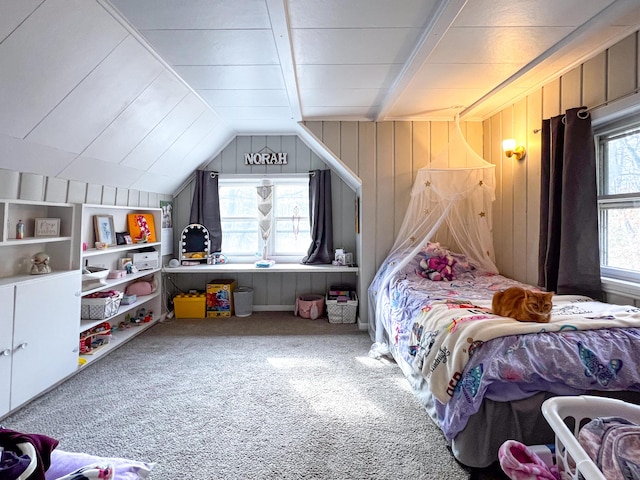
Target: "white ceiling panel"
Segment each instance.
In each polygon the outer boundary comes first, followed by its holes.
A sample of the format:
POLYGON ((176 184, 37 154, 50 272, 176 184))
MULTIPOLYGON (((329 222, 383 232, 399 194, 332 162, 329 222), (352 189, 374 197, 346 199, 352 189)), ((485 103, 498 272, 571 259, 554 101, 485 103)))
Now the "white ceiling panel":
POLYGON ((319 106, 322 107, 354 107, 377 106, 384 96, 385 90, 377 89, 318 89, 308 90, 302 89, 300 93, 305 99, 302 108, 319 106))
POLYGON ((461 64, 445 64, 429 63, 428 67, 420 70, 414 77, 408 87, 413 92, 409 96, 419 95, 418 89, 459 88, 467 88, 488 89, 492 88, 506 78, 517 72, 522 65, 506 63, 496 64, 481 64, 477 63, 461 64))
POLYGON ((426 1, 422 0, 404 0, 400 3, 396 0, 353 0, 349 1, 339 0, 289 0, 290 18, 292 28, 357 28, 412 27, 421 28, 427 23, 433 10, 439 2, 435 0, 426 1))
POLYGON ((42 121, 26 138, 31 141, 56 147, 72 152, 80 153, 162 72, 162 65, 130 35, 54 109, 42 121))
POLYGON ((319 88, 334 88, 338 89, 359 88, 369 89, 390 88, 402 68, 401 64, 367 65, 323 65, 301 65, 297 67, 298 83, 300 90, 319 88))
POLYGON ((190 0, 186 1, 166 0, 113 0, 112 2, 139 30, 160 29, 183 29, 188 30, 199 29, 229 29, 270 28, 269 16, 264 0, 190 0))
POLYGON ((57 176, 70 180, 79 181, 101 185, 126 188, 132 188, 133 183, 139 178, 145 174, 145 170, 140 170, 120 165, 116 168, 111 163, 85 156, 79 156, 57 176))
POLYGON ((304 116, 309 120, 316 120, 316 121, 325 119, 334 120, 353 120, 351 121, 368 120, 370 121, 374 119, 377 108, 373 107, 303 107, 304 116))
POLYGON ((287 92, 284 90, 243 90, 237 89, 235 90, 199 90, 198 93, 215 108, 222 107, 289 107, 287 92))
POLYGON ((299 29, 293 31, 295 62, 300 65, 309 64, 390 64, 394 63, 403 64, 406 60, 407 53, 412 49, 421 34, 421 30, 416 28, 406 29, 299 29))
POLYGON ((231 107, 219 107, 215 109, 222 117, 229 120, 248 119, 261 119, 265 120, 278 119, 285 117, 291 118, 291 112, 289 107, 250 107, 235 106, 231 107))
POLYGON ((443 109, 448 111, 452 106, 468 105, 476 98, 486 93, 485 89, 424 89, 422 98, 414 99, 407 97, 402 97, 394 106, 394 115, 401 117, 406 116, 412 118, 416 118, 423 115, 431 115, 437 117, 443 109))
POLYGON ((83 153, 83 155, 118 164, 141 141, 150 133, 153 129, 188 93, 187 89, 174 75, 164 72, 139 96, 99 135, 83 153))
POLYGON ((232 66, 176 66, 177 73, 193 88, 197 90, 206 89, 232 90, 236 89, 245 90, 255 88, 257 82, 262 89, 285 89, 281 67, 277 65, 234 65, 232 66))
POLYGON ((50 147, 36 144, 2 134, 0 134, 0 168, 44 175, 55 177, 69 164, 75 159, 77 155, 50 147))
POLYGON ((120 164, 142 170, 147 170, 171 145, 179 136, 183 134, 196 119, 203 113, 206 108, 204 104, 193 94, 188 94, 127 156, 126 156, 120 164))
POLYGON ((469 0, 455 21, 454 26, 530 26, 534 27, 547 26, 567 26, 576 27, 581 25, 615 1, 613 0, 548 0, 526 1, 500 0, 469 0))
POLYGON ((477 63, 481 64, 504 63, 526 63, 525 59, 532 59, 541 54, 571 32, 571 27, 486 27, 470 28, 464 27, 462 28, 452 28, 438 45, 429 59, 429 63, 477 63))
MULTIPOLYGON (((174 171, 176 165, 184 165, 184 160, 188 155, 208 134, 212 130, 218 128, 219 119, 216 114, 210 111, 206 111, 160 156, 148 170, 155 173, 169 175, 174 171)), ((195 164, 190 166, 195 169, 195 164)))
POLYGON ((20 1, 10 0, 0 0, 0 43, 45 0, 24 0, 20 1))
POLYGON ((0 113, 0 132, 23 139, 33 127, 60 101, 125 38, 127 32, 95 2, 83 0, 49 1, 37 9, 25 22, 0 44, 0 97, 3 103, 0 113))
POLYGON ((149 30, 143 32, 146 38, 161 52, 163 56, 173 66, 195 65, 274 65, 279 63, 272 31, 267 29, 257 30, 149 30))

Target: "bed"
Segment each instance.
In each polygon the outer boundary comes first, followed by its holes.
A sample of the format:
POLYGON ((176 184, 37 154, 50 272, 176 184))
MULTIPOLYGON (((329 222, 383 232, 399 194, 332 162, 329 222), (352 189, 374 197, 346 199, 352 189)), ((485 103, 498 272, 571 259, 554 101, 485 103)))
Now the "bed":
POLYGON ((369 289, 370 305, 374 305, 377 333, 371 352, 391 354, 411 384, 416 395, 451 446, 453 454, 462 464, 472 467, 486 467, 496 461, 498 448, 508 438, 530 445, 554 442, 554 433, 542 416, 540 406, 545 399, 558 395, 597 394, 640 403, 640 308, 607 304, 579 295, 555 295, 551 321, 547 324, 520 322, 491 313, 491 300, 495 292, 515 285, 534 288, 480 267, 461 254, 446 251, 455 261, 452 280, 434 281, 426 277, 420 262, 431 254, 422 250, 408 249, 404 252, 396 250, 382 265, 369 289))

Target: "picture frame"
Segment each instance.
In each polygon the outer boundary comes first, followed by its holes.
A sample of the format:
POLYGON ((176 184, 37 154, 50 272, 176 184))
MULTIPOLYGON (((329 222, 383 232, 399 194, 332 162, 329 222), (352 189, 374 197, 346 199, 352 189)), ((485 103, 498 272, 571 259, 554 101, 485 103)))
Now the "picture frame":
POLYGON ((126 245, 127 243, 125 238, 128 234, 128 232, 116 232, 116 241, 117 245, 126 245))
POLYGON ((94 215, 94 229, 96 242, 101 242, 109 246, 116 245, 116 234, 114 224, 113 215, 94 215))
POLYGON ((150 213, 131 213, 127 215, 128 228, 134 244, 141 243, 149 243, 156 242, 154 215, 150 213))
POLYGON ((133 242, 131 235, 129 235, 128 233, 124 235, 124 240, 126 245, 130 245, 134 243, 133 242))
POLYGON ((120 260, 119 270, 126 270, 128 264, 133 264, 133 259, 130 257, 121 257, 120 260))
POLYGON ((34 233, 34 237, 56 237, 60 235, 60 218, 35 218, 34 233))

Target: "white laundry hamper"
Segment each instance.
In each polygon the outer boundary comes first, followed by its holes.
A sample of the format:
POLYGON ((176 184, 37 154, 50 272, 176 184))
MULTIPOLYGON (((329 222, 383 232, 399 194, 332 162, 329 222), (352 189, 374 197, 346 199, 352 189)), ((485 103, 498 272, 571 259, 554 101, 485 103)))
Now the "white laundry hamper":
POLYGON ((253 288, 247 287, 239 287, 234 290, 233 294, 234 304, 234 312, 235 316, 240 317, 245 317, 250 316, 253 312, 253 288))

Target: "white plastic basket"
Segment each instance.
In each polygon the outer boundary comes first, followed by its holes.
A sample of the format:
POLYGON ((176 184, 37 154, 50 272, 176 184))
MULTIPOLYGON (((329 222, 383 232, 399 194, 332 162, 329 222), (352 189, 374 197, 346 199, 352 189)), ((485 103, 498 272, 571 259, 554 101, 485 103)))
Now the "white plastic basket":
POLYGON ((358 301, 356 292, 352 291, 349 298, 352 299, 343 300, 331 299, 327 293, 325 301, 327 307, 327 311, 329 322, 334 324, 341 323, 356 323, 356 316, 358 301))
POLYGON ((561 396, 548 399, 542 404, 542 412, 545 418, 555 433, 556 453, 556 463, 563 480, 578 480, 582 478, 586 480, 607 480, 599 469, 579 443, 578 434, 581 427, 586 423, 596 417, 619 416, 635 423, 640 423, 640 406, 615 399, 584 395, 582 396, 561 396), (564 420, 574 418, 573 429, 569 428, 564 420))

